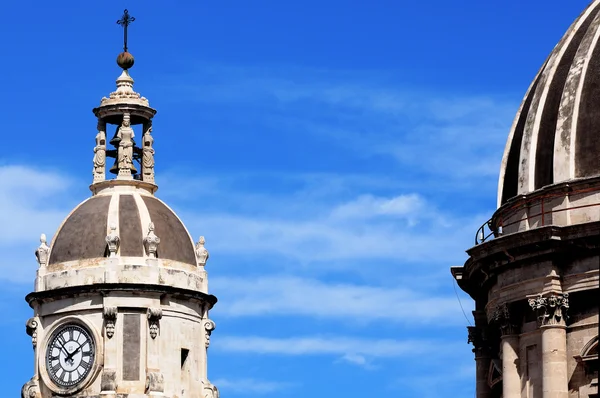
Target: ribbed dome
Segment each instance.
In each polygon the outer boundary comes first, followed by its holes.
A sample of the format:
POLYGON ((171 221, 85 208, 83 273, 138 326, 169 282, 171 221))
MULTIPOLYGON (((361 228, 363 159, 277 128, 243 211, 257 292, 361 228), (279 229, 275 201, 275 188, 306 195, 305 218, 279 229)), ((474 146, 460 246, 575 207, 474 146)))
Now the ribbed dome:
POLYGON ((600 42, 600 0, 594 0, 572 25, 550 55, 529 88, 514 121, 505 150, 500 173, 498 200, 499 207, 514 196, 528 193, 546 186, 574 179, 586 178, 600 175, 600 42))
POLYGON ((57 232, 52 242, 48 264, 51 269, 62 263, 107 257, 106 237, 113 225, 121 241, 117 254, 121 257, 146 257, 143 241, 148 232, 149 224, 154 223, 154 232, 160 239, 157 254, 158 259, 175 261, 197 266, 194 244, 187 230, 176 214, 161 201, 153 196, 133 191, 95 195, 77 206, 65 220, 57 232))

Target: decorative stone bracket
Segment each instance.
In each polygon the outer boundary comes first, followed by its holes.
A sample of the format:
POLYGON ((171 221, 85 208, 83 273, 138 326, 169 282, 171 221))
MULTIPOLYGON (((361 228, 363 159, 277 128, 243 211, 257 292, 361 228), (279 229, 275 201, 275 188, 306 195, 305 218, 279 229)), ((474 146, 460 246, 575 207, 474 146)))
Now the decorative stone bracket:
POLYGON ((568 317, 566 313, 569 307, 568 293, 562 294, 552 294, 545 298, 541 293, 535 298, 531 298, 527 301, 533 310, 538 312, 538 319, 542 326, 560 325, 565 326, 568 317))
POLYGON ((106 392, 113 392, 117 390, 117 373, 115 369, 104 368, 101 378, 101 391, 106 392))
POLYGON ((502 336, 506 336, 511 335, 518 333, 519 328, 517 324, 512 320, 509 308, 509 305, 505 303, 500 305, 496 307, 492 315, 492 320, 497 323, 500 329, 502 336))
POLYGON ((158 308, 147 308, 147 315, 150 335, 153 340, 157 337, 159 330, 159 322, 162 317, 162 309, 158 308))
POLYGON ((103 315, 106 335, 109 339, 113 337, 115 331, 115 327, 117 315, 117 307, 104 307, 103 311, 103 315))
POLYGON ((21 398, 41 398, 41 394, 39 386, 34 376, 33 378, 23 385, 21 392, 21 398))
POLYGON ((210 337, 213 331, 215 330, 216 326, 215 322, 209 319, 207 319, 204 324, 205 330, 205 346, 208 350, 208 348, 210 344, 210 337))
POLYGON ((38 322, 37 318, 33 317, 26 322, 26 333, 31 337, 33 348, 35 349, 37 345, 37 332, 38 322))

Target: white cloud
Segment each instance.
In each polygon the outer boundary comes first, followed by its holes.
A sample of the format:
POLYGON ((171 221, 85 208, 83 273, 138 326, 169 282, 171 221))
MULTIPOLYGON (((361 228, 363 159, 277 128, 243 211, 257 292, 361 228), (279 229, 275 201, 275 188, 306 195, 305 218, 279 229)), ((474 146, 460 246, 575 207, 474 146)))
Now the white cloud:
POLYGON ((326 283, 318 280, 286 276, 253 278, 250 282, 247 278, 223 277, 215 277, 211 279, 211 290, 220 297, 219 315, 232 317, 281 316, 297 316, 314 317, 363 323, 382 320, 414 325, 427 324, 434 322, 439 325, 454 326, 464 324, 465 320, 456 297, 452 295, 437 296, 431 291, 418 291, 417 285, 411 288, 401 287, 383 287, 337 283, 326 283))
POLYGON ((280 338, 221 336, 215 341, 214 348, 220 351, 253 354, 263 354, 297 356, 316 355, 331 355, 355 359, 361 356, 368 358, 394 358, 432 354, 439 356, 451 355, 464 350, 464 343, 458 344, 445 341, 411 340, 374 339, 341 337, 302 337, 280 338))
POLYGON ((294 387, 296 383, 291 383, 259 380, 250 378, 242 379, 231 379, 221 378, 213 381, 213 384, 216 385, 219 390, 251 395, 254 394, 269 394, 271 393, 289 389, 294 387))
POLYGON ((28 241, 35 246, 41 232, 46 232, 50 237, 62 219, 66 216, 68 209, 54 203, 53 199, 66 191, 71 183, 70 179, 55 172, 44 171, 27 167, 15 165, 0 166, 0 220, 0 244, 5 245, 28 241))

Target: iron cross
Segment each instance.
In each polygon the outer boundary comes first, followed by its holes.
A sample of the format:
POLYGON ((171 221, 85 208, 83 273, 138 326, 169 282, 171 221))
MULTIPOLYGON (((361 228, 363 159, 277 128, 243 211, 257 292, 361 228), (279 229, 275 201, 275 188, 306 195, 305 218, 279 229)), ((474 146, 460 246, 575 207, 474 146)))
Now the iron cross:
POLYGON ((135 21, 135 17, 130 16, 127 9, 125 9, 123 15, 120 20, 117 21, 117 24, 121 25, 124 29, 124 51, 127 52, 127 31, 129 24, 130 24, 135 21))

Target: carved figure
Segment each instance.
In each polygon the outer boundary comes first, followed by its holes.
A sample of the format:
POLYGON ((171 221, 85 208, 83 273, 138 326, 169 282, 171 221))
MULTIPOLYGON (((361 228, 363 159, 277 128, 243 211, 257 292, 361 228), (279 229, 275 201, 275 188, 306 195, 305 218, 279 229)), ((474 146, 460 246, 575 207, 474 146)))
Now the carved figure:
POLYGON ((200 266, 204 266, 206 263, 209 257, 209 253, 207 249, 205 247, 205 240, 204 236, 200 236, 199 240, 196 244, 195 247, 195 251, 198 263, 200 266))
POLYGON ((40 246, 36 249, 35 254, 39 265, 42 267, 46 266, 48 261, 50 247, 47 244, 47 242, 46 235, 42 233, 40 237, 40 246))
POLYGON ((133 162, 133 148, 134 144, 133 139, 135 135, 130 123, 130 115, 126 112, 124 115, 122 124, 119 129, 118 136, 120 139, 118 151, 118 161, 119 175, 124 175, 128 176, 136 172, 133 162))
POLYGON ((99 181, 103 181, 105 178, 106 152, 106 134, 105 130, 106 126, 106 123, 102 121, 98 121, 98 132, 96 136, 96 145, 94 149, 94 157, 93 161, 94 165, 94 169, 93 174, 94 178, 94 182, 99 181))
POLYGON ((157 249, 160 242, 160 238, 154 234, 154 225, 151 221, 148 228, 148 233, 146 237, 145 237, 143 241, 146 252, 149 258, 157 258, 157 249))
POLYGON ((541 293, 535 298, 528 299, 529 306, 534 310, 538 311, 539 317, 538 315, 539 320, 542 325, 550 325, 565 324, 567 317, 566 311, 568 310, 569 306, 568 293, 566 293, 557 295, 552 293, 549 297, 543 297, 541 293))
POLYGON ((154 155, 155 151, 153 147, 152 126, 150 121, 146 130, 143 137, 143 156, 142 160, 143 172, 143 181, 151 183, 154 183, 154 155))
POLYGON ((109 257, 116 257, 117 252, 120 244, 120 239, 117 233, 116 232, 116 228, 115 224, 110 226, 111 231, 110 232, 106 237, 106 242, 108 246, 109 253, 109 257))
POLYGON ((115 330, 115 326, 117 315, 117 307, 104 307, 103 311, 103 315, 105 323, 105 327, 106 335, 109 339, 113 337, 115 330))
POLYGON ((150 335, 153 340, 157 337, 159 330, 159 322, 162 317, 162 310, 159 308, 147 308, 147 315, 150 335))

